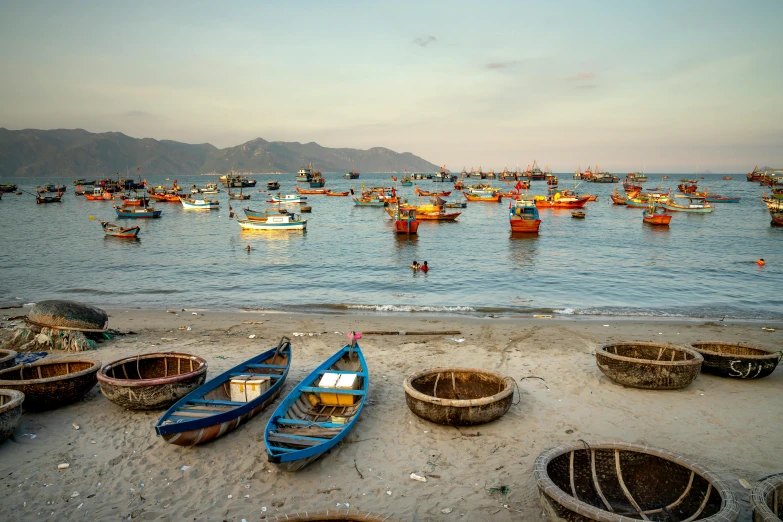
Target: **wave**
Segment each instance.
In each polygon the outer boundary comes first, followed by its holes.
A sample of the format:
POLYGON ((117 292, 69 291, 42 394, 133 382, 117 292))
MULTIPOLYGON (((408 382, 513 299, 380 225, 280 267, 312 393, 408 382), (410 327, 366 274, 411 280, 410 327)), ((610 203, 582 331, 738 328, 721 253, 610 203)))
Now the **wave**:
POLYGON ((390 304, 380 305, 382 304, 374 305, 348 304, 342 306, 348 309, 363 310, 383 312, 451 312, 464 313, 477 312, 476 308, 469 306, 443 306, 421 305, 394 305, 390 304))

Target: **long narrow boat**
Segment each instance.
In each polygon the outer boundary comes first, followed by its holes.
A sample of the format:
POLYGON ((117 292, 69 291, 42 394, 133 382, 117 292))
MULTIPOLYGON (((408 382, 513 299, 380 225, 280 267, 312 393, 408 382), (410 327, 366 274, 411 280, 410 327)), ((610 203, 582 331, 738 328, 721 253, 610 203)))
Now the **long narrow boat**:
POLYGON ((355 198, 354 196, 353 200, 356 206, 381 207, 387 206, 387 202, 374 198, 355 198))
POLYGON ((100 221, 106 236, 131 239, 136 238, 140 230, 140 226, 125 227, 104 221, 100 221))
POLYGON ((162 214, 162 210, 157 210, 152 207, 135 207, 117 206, 115 205, 114 207, 118 217, 123 218, 159 218, 162 214))
MULTIPOLYGON (((213 378, 178 401, 160 418, 155 427, 156 433, 170 443, 182 446, 191 446, 207 442, 226 434, 249 420, 273 402, 280 392, 289 370, 292 358, 290 341, 287 337, 283 337, 277 347, 269 350, 242 363, 213 378), (232 401, 231 383, 232 379, 242 380, 247 378, 268 378, 268 388, 253 399, 246 401, 232 401)), ((243 389, 250 390, 249 385, 243 389)))
POLYGON ((253 217, 252 219, 242 220, 236 217, 237 221, 243 230, 306 230, 307 220, 302 219, 294 213, 281 213, 279 214, 270 214, 265 217, 253 217))
POLYGON ((671 198, 665 201, 659 201, 660 206, 670 211, 678 212, 701 213, 709 213, 713 212, 713 207, 708 204, 703 196, 676 196, 675 197, 688 200, 687 204, 683 205, 678 204, 671 198))
POLYGON ((206 210, 219 209, 219 200, 193 199, 186 199, 179 197, 180 201, 184 209, 199 209, 206 210))
POLYGON ((286 471, 298 471, 338 444, 354 428, 365 403, 369 385, 369 374, 365 359, 358 344, 354 340, 334 354, 299 383, 277 408, 270 419, 265 430, 264 439, 269 462, 286 471), (333 374, 355 376, 355 389, 320 388, 321 379, 326 373, 333 374), (338 405, 330 405, 336 398, 338 405))
POLYGON ((306 202, 307 198, 303 196, 297 195, 285 195, 283 196, 269 196, 272 198, 266 201, 269 203, 295 203, 297 204, 306 202))
POLYGON ((556 195, 551 197, 537 196, 535 198, 535 203, 538 208, 551 208, 574 209, 583 208, 589 200, 589 197, 585 196, 573 196, 559 197, 556 195))
POLYGON ((48 196, 40 194, 36 196, 36 203, 38 204, 53 203, 57 202, 57 203, 61 202, 62 194, 58 194, 54 196, 48 196))
POLYGON ((328 194, 329 189, 322 188, 318 188, 304 189, 297 187, 295 187, 295 191, 300 194, 307 195, 321 195, 328 194))
POLYGON ((476 194, 465 191, 463 193, 467 201, 472 202, 500 202, 502 198, 500 192, 488 194, 476 194))
POLYGON ((349 191, 339 192, 335 192, 331 190, 329 190, 324 194, 327 196, 340 197, 344 197, 349 196, 350 192, 349 191))

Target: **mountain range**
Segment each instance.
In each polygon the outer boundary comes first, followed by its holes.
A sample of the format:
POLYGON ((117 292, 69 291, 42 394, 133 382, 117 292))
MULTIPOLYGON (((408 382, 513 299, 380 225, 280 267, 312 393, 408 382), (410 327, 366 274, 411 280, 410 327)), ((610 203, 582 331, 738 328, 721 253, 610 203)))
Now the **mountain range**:
POLYGON ((83 178, 110 177, 127 171, 138 172, 141 176, 154 175, 178 176, 195 174, 236 172, 249 173, 294 172, 310 163, 318 170, 325 172, 345 172, 354 169, 360 172, 436 172, 438 166, 408 152, 398 153, 387 148, 377 147, 366 150, 346 148, 328 148, 315 143, 271 142, 258 138, 237 146, 221 149, 209 144, 189 144, 173 141, 147 138, 137 139, 118 132, 93 133, 80 129, 39 130, 35 129, 11 130, 0 128, 0 177, 64 177, 83 178))

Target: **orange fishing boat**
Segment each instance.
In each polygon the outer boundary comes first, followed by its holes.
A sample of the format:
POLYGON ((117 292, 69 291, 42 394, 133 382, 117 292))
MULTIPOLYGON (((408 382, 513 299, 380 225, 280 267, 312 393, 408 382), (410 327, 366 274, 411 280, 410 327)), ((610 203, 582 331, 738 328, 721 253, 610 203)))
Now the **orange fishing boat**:
POLYGON ((396 233, 409 235, 416 234, 419 226, 419 222, 417 219, 417 214, 415 210, 410 208, 397 208, 394 217, 395 221, 394 225, 396 233))
POLYGON ((431 192, 429 191, 423 190, 418 187, 414 188, 414 193, 421 196, 438 196, 447 197, 451 195, 452 191, 431 192))
POLYGON ((523 196, 509 204, 509 220, 512 233, 530 233, 538 234, 541 222, 540 218, 534 197, 530 196, 523 196))
POLYGON ((463 194, 468 202, 501 202, 502 196, 499 192, 486 194, 472 193, 463 190, 463 194))
POLYGON ((662 226, 668 226, 671 220, 672 216, 665 208, 658 207, 654 204, 651 204, 650 207, 643 212, 643 222, 651 225, 662 226))
POLYGON ((303 188, 296 187, 295 189, 297 193, 301 194, 310 195, 323 195, 327 194, 330 190, 329 189, 321 188, 301 189, 303 188))
POLYGON ((326 196, 342 197, 350 195, 350 191, 339 192, 335 192, 330 190, 325 193, 326 196))

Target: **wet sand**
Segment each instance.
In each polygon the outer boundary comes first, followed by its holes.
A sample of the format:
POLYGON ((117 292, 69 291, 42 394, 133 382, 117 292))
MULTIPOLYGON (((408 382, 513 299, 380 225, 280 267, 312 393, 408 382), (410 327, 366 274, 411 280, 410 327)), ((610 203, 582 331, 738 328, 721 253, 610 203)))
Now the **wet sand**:
MULTIPOLYGON (((758 381, 737 381, 701 374, 686 390, 652 391, 624 388, 607 379, 595 365, 594 349, 605 342, 637 340, 683 344, 699 340, 743 342, 774 348, 783 348, 783 324, 692 320, 481 318, 411 314, 304 315, 280 313, 217 313, 198 311, 112 310, 109 327, 134 332, 103 343, 94 352, 49 354, 51 358, 89 357, 107 363, 126 356, 157 351, 179 351, 203 356, 209 363, 209 378, 276 344, 282 334, 292 338, 293 362, 283 395, 345 342, 347 331, 460 331, 460 335, 366 335, 360 342, 370 370, 369 402, 354 430, 333 451, 298 473, 282 473, 267 463, 263 443, 264 426, 280 398, 269 409, 231 433, 203 446, 184 448, 168 444, 154 434, 154 424, 162 412, 129 412, 106 400, 97 386, 81 402, 49 412, 25 413, 13 438, 0 445, 0 520, 144 520, 249 521, 292 512, 346 507, 381 513, 402 520, 541 520, 541 510, 531 468, 537 455, 548 448, 578 440, 618 440, 650 444, 690 458, 722 476, 737 493, 744 510, 739 520, 749 520, 748 493, 739 483, 782 471, 783 368, 758 381), (414 416, 406 404, 401 382, 413 372, 430 367, 452 365, 486 368, 514 378, 520 389, 509 412, 497 422, 472 428, 440 427, 414 416), (411 472, 427 477, 426 484, 410 479, 411 472), (57 471, 58 464, 68 462, 69 470, 57 471)), ((23 313, 6 309, 5 316, 23 313)))

